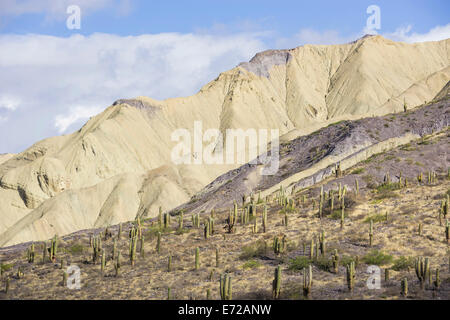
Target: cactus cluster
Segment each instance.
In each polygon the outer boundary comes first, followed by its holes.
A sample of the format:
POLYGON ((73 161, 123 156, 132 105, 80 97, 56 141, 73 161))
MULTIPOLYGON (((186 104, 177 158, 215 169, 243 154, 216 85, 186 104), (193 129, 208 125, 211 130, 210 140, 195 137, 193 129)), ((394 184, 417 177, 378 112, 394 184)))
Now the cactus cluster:
POLYGON ((347 285, 350 292, 353 292, 355 281, 355 276, 356 278, 355 271, 355 262, 353 261, 349 263, 346 268, 347 273, 346 274, 347 285))
POLYGON ((273 299, 279 299, 280 295, 281 287, 281 278, 282 270, 280 265, 275 269, 274 278, 274 279, 272 283, 272 293, 273 299))
POLYGON ((415 269, 416 275, 419 280, 421 289, 423 289, 425 284, 426 278, 430 270, 429 258, 418 257, 415 262, 415 269))
POLYGON ((284 236, 276 236, 273 241, 273 250, 276 255, 278 255, 284 253, 287 246, 287 239, 286 235, 282 235, 284 236))
POLYGON ((232 300, 232 279, 230 275, 226 274, 221 274, 220 279, 220 295, 222 300, 232 300))
POLYGON ((312 275, 312 266, 310 265, 305 269, 303 271, 303 294, 306 299, 308 299, 310 296, 311 291, 312 287, 313 280, 312 275))
POLYGON ((27 254, 28 263, 34 263, 35 255, 35 248, 34 244, 35 243, 31 244, 30 248, 28 249, 27 254))

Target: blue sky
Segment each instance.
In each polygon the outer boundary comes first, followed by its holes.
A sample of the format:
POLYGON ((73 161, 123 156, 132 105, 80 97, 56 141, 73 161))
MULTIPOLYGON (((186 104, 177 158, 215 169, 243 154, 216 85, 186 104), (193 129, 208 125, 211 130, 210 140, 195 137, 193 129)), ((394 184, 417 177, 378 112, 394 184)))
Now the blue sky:
POLYGON ((416 42, 446 39, 450 36, 450 0, 410 1, 318 1, 215 0, 179 1, 108 0, 0 0, 0 137, 0 153, 21 152, 39 139, 75 131, 90 117, 100 112, 117 99, 144 95, 159 99, 193 94, 220 73, 250 59, 257 52, 271 48, 288 48, 306 44, 334 44, 350 42, 364 35, 368 16, 366 9, 371 5, 378 5, 381 13, 381 25, 377 33, 396 41, 416 42), (70 30, 66 27, 67 9, 71 5, 78 5, 81 11, 81 29, 70 30))

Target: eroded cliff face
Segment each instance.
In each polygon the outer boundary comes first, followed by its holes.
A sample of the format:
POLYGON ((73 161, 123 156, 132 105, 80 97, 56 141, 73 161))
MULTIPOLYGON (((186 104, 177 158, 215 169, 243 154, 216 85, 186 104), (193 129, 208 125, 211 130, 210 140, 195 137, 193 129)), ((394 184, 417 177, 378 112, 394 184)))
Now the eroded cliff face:
POLYGON ((307 45, 289 50, 272 50, 257 54, 251 61, 219 75, 217 79, 207 84, 194 96, 157 101, 146 97, 120 100, 89 121, 78 131, 70 135, 51 138, 37 143, 22 153, 12 156, 0 156, 0 246, 31 240, 44 240, 56 234, 61 235, 80 230, 134 219, 137 214, 155 216, 158 207, 169 210, 183 203, 217 177, 240 165, 174 165, 170 152, 176 144, 171 138, 174 129, 185 128, 192 132, 195 121, 201 121, 203 129, 216 128, 224 133, 228 128, 278 129, 281 135, 292 137, 306 134, 337 121, 402 111, 405 102, 411 107, 431 100, 442 90, 449 80, 449 63, 448 40, 416 44, 395 43, 376 35, 345 45, 322 46, 307 45))

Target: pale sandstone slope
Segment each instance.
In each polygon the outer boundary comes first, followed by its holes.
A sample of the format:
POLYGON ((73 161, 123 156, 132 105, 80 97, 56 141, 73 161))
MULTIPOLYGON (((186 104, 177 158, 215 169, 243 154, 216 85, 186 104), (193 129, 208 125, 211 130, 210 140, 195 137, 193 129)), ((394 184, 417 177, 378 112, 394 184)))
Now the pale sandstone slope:
POLYGON ((170 152, 176 143, 171 141, 171 133, 178 128, 186 128, 192 131, 194 121, 202 120, 203 129, 218 128, 224 132, 228 128, 278 129, 287 136, 309 133, 318 128, 343 119, 350 119, 402 110, 404 98, 411 107, 432 99, 449 81, 449 40, 416 44, 396 43, 378 36, 364 38, 350 44, 327 46, 307 45, 289 50, 273 50, 257 54, 251 61, 219 75, 217 79, 206 85, 194 96, 157 101, 146 97, 119 101, 89 121, 78 131, 69 135, 47 139, 4 162, 0 161, 0 246, 31 240, 44 240, 55 234, 63 235, 77 230, 102 226, 132 219, 138 214, 154 216, 160 204, 166 211, 186 201, 217 176, 239 165, 173 165, 170 152))

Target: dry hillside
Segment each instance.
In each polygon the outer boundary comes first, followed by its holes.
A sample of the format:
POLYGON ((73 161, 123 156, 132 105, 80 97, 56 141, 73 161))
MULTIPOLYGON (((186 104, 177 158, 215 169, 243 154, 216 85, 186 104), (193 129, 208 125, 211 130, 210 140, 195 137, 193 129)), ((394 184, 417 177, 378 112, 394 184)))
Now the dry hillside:
POLYGON ((288 50, 269 51, 257 54, 251 61, 221 74, 193 96, 159 101, 144 97, 118 101, 90 120, 78 132, 41 141, 6 161, 0 158, 0 246, 13 245, 24 241, 49 239, 55 234, 62 236, 82 229, 104 227, 133 219, 137 216, 155 217, 160 206, 166 211, 181 205, 216 178, 240 165, 173 165, 170 155, 175 142, 171 142, 171 133, 178 128, 192 129, 194 121, 201 120, 204 128, 218 128, 223 132, 228 128, 278 129, 289 138, 307 134, 337 121, 385 114, 402 111, 404 102, 413 107, 432 100, 449 81, 449 40, 414 44, 398 43, 373 35, 348 44, 327 46, 319 45, 308 45, 288 50))

